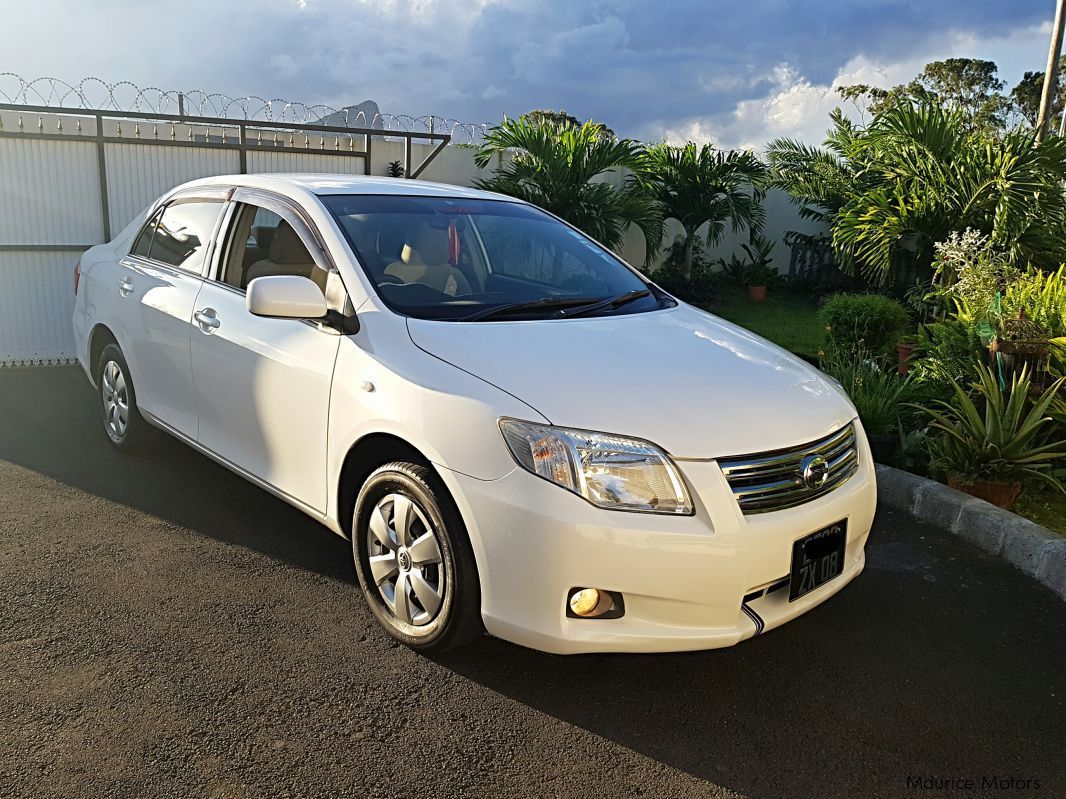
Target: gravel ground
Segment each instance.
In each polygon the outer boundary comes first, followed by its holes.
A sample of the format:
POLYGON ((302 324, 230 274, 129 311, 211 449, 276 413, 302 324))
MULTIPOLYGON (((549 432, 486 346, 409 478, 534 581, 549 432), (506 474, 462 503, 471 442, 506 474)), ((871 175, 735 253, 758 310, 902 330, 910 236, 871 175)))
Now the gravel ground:
POLYGON ((883 511, 872 535, 867 572, 831 602, 792 624, 728 651, 659 656, 548 656, 490 639, 431 661, 392 643, 376 628, 356 589, 346 543, 278 501, 168 438, 149 456, 125 457, 110 450, 95 419, 92 393, 77 368, 0 370, 0 797, 389 797, 420 796, 744 797, 1066 796, 1066 615, 1059 600, 1006 565, 956 540, 883 511), (975 780, 975 790, 914 790, 907 777, 975 780), (988 777, 1014 781, 1012 789, 981 787, 988 777))

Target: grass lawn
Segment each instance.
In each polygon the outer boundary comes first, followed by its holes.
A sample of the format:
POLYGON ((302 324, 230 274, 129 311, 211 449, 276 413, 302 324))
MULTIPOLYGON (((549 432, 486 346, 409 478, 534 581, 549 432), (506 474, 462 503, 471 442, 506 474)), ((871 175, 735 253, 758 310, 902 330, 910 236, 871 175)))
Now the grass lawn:
POLYGON ((771 290, 765 303, 749 302, 745 289, 729 287, 721 289, 720 302, 703 306, 710 312, 746 328, 786 349, 801 355, 815 357, 822 346, 823 329, 817 318, 817 305, 814 297, 797 293, 771 290))
POLYGON ((1032 489, 1026 491, 1016 504, 1013 510, 1020 515, 1033 521, 1061 535, 1066 535, 1066 497, 1061 493, 1048 490, 1038 490, 1032 489))

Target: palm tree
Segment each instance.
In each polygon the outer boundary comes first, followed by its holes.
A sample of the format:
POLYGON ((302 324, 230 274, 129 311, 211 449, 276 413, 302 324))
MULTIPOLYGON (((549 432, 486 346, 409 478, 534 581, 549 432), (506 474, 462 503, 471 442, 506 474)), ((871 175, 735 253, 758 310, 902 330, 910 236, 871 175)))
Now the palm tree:
MULTIPOLYGON (((643 155, 638 173, 641 186, 662 205, 663 217, 675 219, 684 228, 683 272, 686 279, 691 277, 694 247, 699 229, 705 224, 709 225, 707 236, 708 245, 719 241, 728 222, 735 233, 747 227, 754 234, 760 230, 766 216, 761 204, 769 176, 767 167, 749 151, 721 151, 708 144, 699 147, 690 141, 681 147, 662 143, 649 146, 643 155)), ((648 242, 649 252, 661 246, 661 238, 648 242)))
POLYGON ((836 117, 834 130, 823 151, 784 139, 771 143, 769 151, 775 181, 805 207, 800 212, 826 221, 831 227, 834 250, 839 263, 850 272, 857 268, 873 283, 884 285, 899 267, 924 268, 931 264, 934 243, 944 240, 950 232, 971 228, 989 236, 992 244, 1014 262, 1048 266, 1061 262, 1066 254, 1066 204, 1061 185, 1066 176, 1066 140, 1053 138, 1037 145, 1032 131, 1011 130, 995 140, 968 133, 961 114, 927 104, 898 104, 877 115, 866 129, 856 128, 836 117))
POLYGON ((770 142, 767 149, 772 184, 788 192, 799 206, 799 216, 831 226, 837 214, 859 190, 873 187, 874 183, 865 178, 861 161, 854 144, 858 132, 855 125, 837 108, 830 115, 833 125, 821 149, 793 139, 781 138, 770 142))
POLYGON ((562 218, 610 248, 618 249, 630 225, 637 225, 648 237, 661 236, 661 215, 655 202, 644 193, 633 176, 624 177, 617 186, 609 174, 613 170, 637 168, 643 148, 638 142, 605 134, 603 125, 592 122, 576 125, 529 117, 506 120, 489 130, 474 160, 480 168, 486 168, 497 154, 506 153, 511 157, 497 169, 491 177, 473 181, 476 187, 510 195, 534 204, 562 218))

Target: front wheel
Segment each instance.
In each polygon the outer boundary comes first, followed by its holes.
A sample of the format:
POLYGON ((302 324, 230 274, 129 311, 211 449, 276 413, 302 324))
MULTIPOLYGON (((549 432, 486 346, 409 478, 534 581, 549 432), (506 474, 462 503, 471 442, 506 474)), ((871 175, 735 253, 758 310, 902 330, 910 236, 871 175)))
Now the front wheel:
POLYGON ((415 650, 435 653, 462 645, 479 637, 483 631, 480 613, 480 589, 474 560, 462 521, 436 475, 423 466, 396 461, 376 469, 365 482, 356 501, 352 530, 353 555, 361 588, 377 621, 396 639, 415 650))

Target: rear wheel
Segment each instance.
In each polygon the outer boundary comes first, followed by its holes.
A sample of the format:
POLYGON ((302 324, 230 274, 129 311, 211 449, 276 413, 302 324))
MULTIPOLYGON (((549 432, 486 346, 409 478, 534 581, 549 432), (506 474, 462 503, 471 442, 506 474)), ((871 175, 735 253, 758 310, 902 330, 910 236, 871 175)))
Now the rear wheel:
POLYGON ((436 475, 423 466, 395 461, 374 471, 364 484, 356 501, 352 530, 353 554, 361 588, 375 617, 391 636, 417 651, 444 651, 469 642, 482 635, 479 584, 474 560, 462 521, 436 475))
POLYGON ((105 432, 112 445, 121 451, 135 450, 145 445, 151 433, 151 429, 137 410, 135 392, 128 366, 117 344, 111 343, 104 348, 98 361, 96 374, 102 420, 105 432))

